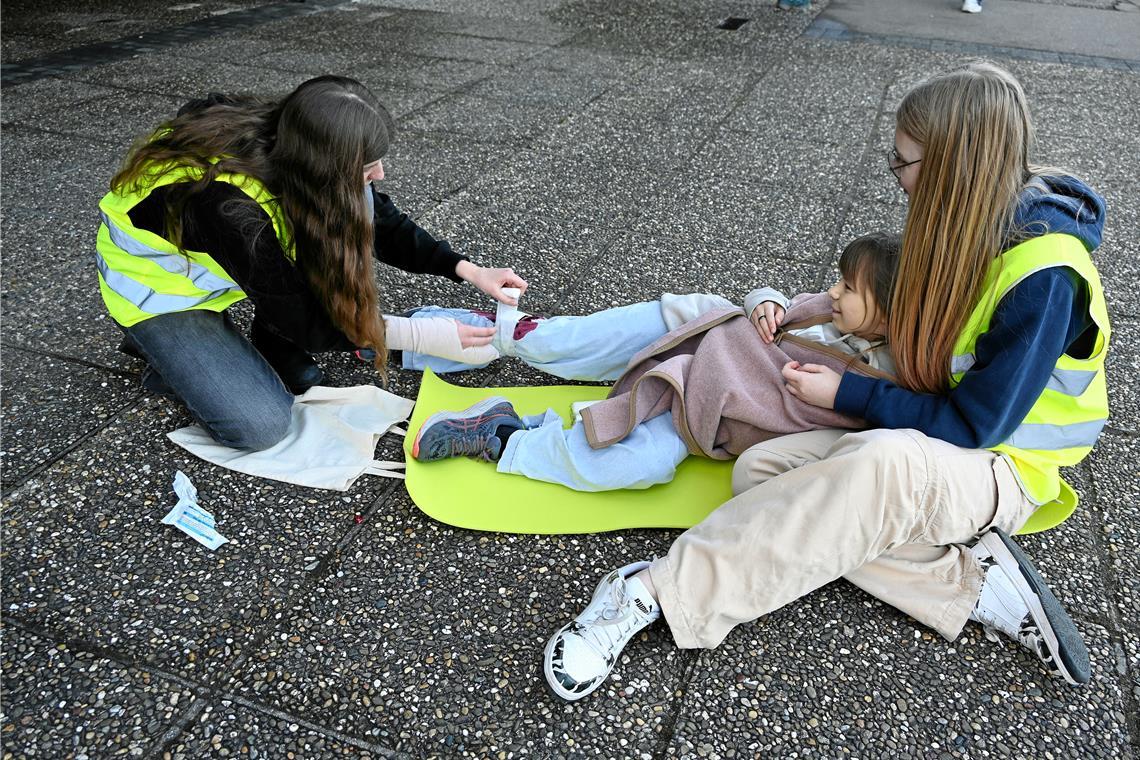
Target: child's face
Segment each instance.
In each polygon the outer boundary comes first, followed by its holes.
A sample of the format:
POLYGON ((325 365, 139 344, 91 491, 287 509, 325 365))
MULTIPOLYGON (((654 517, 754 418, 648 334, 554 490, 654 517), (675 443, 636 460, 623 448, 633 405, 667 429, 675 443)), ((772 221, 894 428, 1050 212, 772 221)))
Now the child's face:
POLYGON ((886 331, 885 320, 881 318, 873 297, 865 285, 850 278, 843 277, 827 291, 832 300, 832 310, 833 322, 842 333, 852 333, 867 339, 882 337, 886 331))

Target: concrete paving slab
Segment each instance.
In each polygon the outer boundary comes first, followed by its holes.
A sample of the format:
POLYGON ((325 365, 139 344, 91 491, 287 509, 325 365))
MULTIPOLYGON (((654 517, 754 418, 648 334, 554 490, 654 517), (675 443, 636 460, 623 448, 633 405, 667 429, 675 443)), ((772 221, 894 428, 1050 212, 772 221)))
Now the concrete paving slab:
POLYGON ((1060 53, 1089 54, 1136 61, 1138 53, 1135 42, 1140 36, 1140 15, 1105 9, 1009 0, 993 4, 979 15, 961 14, 956 4, 926 0, 915 2, 892 0, 870 2, 863 0, 832 0, 819 18, 839 24, 854 32, 870 35, 904 36, 909 38, 1012 47, 1060 53), (1064 35, 1056 32, 1064 28, 1064 35))
POLYGON ((728 177, 745 175, 759 182, 784 181, 803 178, 816 185, 839 176, 852 175, 860 157, 859 153, 848 146, 806 141, 801 138, 767 139, 752 132, 727 129, 710 136, 709 141, 693 158, 692 169, 696 172, 728 177))
POLYGON ((69 46, 68 42, 55 39, 44 38, 20 33, 6 32, 0 40, 0 58, 6 63, 24 61, 41 57, 61 48, 69 46))
POLYGON ((243 65, 250 65, 257 56, 291 49, 295 46, 291 40, 280 35, 266 34, 261 30, 249 32, 239 31, 214 35, 204 40, 191 41, 177 46, 177 54, 185 57, 243 65))
POLYGON ((448 12, 420 11, 407 11, 384 19, 383 24, 386 29, 420 30, 438 33, 447 33, 501 40, 510 40, 545 45, 556 45, 566 41, 574 35, 574 31, 543 20, 540 14, 534 14, 524 18, 479 15, 459 12, 449 8, 448 12))
MULTIPOLYGON (((1119 622, 1119 632, 1136 634, 1140 627, 1140 561, 1135 548, 1140 537, 1136 522, 1140 505, 1140 479, 1136 463, 1140 443, 1134 435, 1109 432, 1103 434, 1089 461, 1096 493, 1106 564, 1105 571, 1112 584, 1119 622)), ((1138 661, 1133 659, 1133 668, 1138 661)))
POLYGON ((762 133, 786 140, 801 138, 818 142, 834 140, 838 134, 866 134, 878 118, 877 100, 870 91, 863 101, 867 106, 836 109, 824 102, 809 100, 807 92, 797 89, 793 91, 772 89, 762 82, 757 89, 763 96, 743 102, 733 113, 727 124, 730 129, 762 133), (853 124, 857 129, 849 129, 853 124))
POLYGON ((138 756, 153 748, 170 720, 188 706, 195 697, 194 689, 183 683, 131 667, 82 649, 77 649, 11 624, 2 628, 3 642, 2 668, 5 703, 2 720, 5 754, 14 757, 108 757, 120 754, 138 756))
POLYGON ((282 717, 247 707, 229 700, 221 700, 207 705, 188 727, 164 748, 164 753, 174 760, 183 760, 214 755, 223 757, 236 756, 255 758, 263 755, 302 758, 338 757, 348 755, 362 760, 394 756, 382 748, 362 749, 370 745, 336 737, 304 726, 290 716, 282 717))
POLYGON ((685 167, 705 143, 713 127, 707 124, 671 123, 663 118, 657 120, 616 114, 614 121, 588 113, 574 116, 548 130, 536 143, 538 150, 551 150, 570 156, 632 167, 645 167, 651 172, 660 172, 685 167), (640 120, 640 126, 632 125, 640 120))
POLYGON ((1114 661, 1104 629, 1085 630, 1099 676, 1089 687, 1075 688, 1047 675, 1033 655, 1009 641, 990 643, 974 625, 952 645, 848 586, 837 585, 839 592, 826 589, 732 633, 724 645, 702 654, 691 672, 670 754, 733 757, 810 755, 871 757, 1036 757, 1053 756, 1112 757, 1130 752, 1129 738, 1117 718, 1124 708, 1124 698, 1114 677, 1102 677, 1101 666, 1114 661))
POLYGON ((2 353, 4 394, 0 402, 4 423, 2 466, 5 491, 47 465, 103 426, 138 397, 137 378, 7 346, 2 353))
POLYGON ((533 151, 519 153, 502 168, 469 189, 464 196, 477 202, 527 211, 540 218, 569 219, 593 231, 626 226, 654 202, 675 180, 663 163, 648 167, 643 171, 630 171, 621 146, 614 146, 599 155, 582 143, 568 140, 558 149, 550 145, 540 146, 533 151))
MULTIPOLYGON (((455 202, 439 207, 422 218, 421 223, 439 236, 449 240, 456 249, 485 265, 510 266, 531 284, 525 296, 526 309, 542 312, 561 313, 556 296, 568 283, 566 277, 599 254, 617 234, 613 231, 606 232, 600 227, 585 227, 575 220, 534 214, 530 211, 496 203, 484 206, 466 202, 455 202), (563 274, 551 278, 551 272, 563 274)), ((437 297, 440 304, 469 303, 479 308, 493 310, 493 302, 467 286, 457 302, 444 299, 457 297, 449 284, 439 283, 447 292, 438 287, 424 292, 422 281, 419 287, 425 298, 437 297)))
POLYGON ((3 117, 5 125, 17 124, 29 128, 44 128, 41 117, 63 109, 69 110, 89 102, 115 95, 113 88, 97 86, 63 77, 51 77, 6 89, 3 117))
POLYGON ((521 64, 542 54, 547 49, 545 45, 459 34, 438 33, 422 36, 418 42, 409 46, 409 52, 427 57, 446 58, 504 65, 521 64))
POLYGON ((96 203, 92 200, 89 206, 90 214, 57 219, 51 228, 42 225, 43 212, 18 208, 5 208, 2 225, 6 268, 3 291, 5 314, 19 314, 19 319, 4 319, 3 332, 5 342, 119 369, 130 369, 131 363, 117 349, 122 334, 102 306, 91 256, 97 227, 94 214, 96 203))
MULTIPOLYGON (((123 147, 100 139, 88 139, 45 132, 30 124, 6 124, 3 129, 4 171, 5 182, 0 193, 0 202, 6 215, 13 214, 16 218, 5 230, 5 243, 9 242, 9 236, 20 224, 29 224, 30 216, 18 212, 33 209, 61 216, 58 208, 66 202, 75 211, 72 223, 94 223, 98 201, 107 190, 110 178, 118 167, 123 147)), ((10 276, 24 274, 20 269, 11 269, 5 273, 5 287, 10 276)), ((17 248, 5 246, 5 257, 17 255, 17 248)))
POLYGON ((645 62, 643 58, 618 51, 599 51, 582 49, 569 44, 564 44, 557 47, 549 48, 533 62, 536 68, 546 68, 554 70, 575 72, 584 78, 610 80, 621 79, 644 66, 645 62))
POLYGON ((447 132, 420 132, 400 126, 384 161, 386 177, 379 185, 381 191, 389 194, 400 209, 416 217, 439 202, 460 194, 466 187, 482 184, 487 176, 494 174, 498 165, 511 159, 513 150, 511 145, 486 142, 471 136, 447 132))
POLYGON ((1105 198, 1107 209, 1105 239, 1102 247, 1093 253, 1093 258, 1102 274, 1111 318, 1123 317, 1140 318, 1140 295, 1134 286, 1140 276, 1140 207, 1135 201, 1135 193, 1129 184, 1097 188, 1105 198))
MULTIPOLYGON (((642 646, 634 645, 623 657, 625 674, 604 687, 613 694, 613 709, 597 715, 589 705, 563 706, 546 693, 536 673, 547 634, 575 613, 608 568, 661 551, 668 541, 665 532, 610 534, 605 541, 572 537, 524 537, 464 531, 441 525, 421 515, 401 494, 393 494, 366 527, 355 550, 346 554, 308 598, 296 600, 296 615, 266 638, 264 646, 225 688, 230 692, 409 754, 487 755, 503 752, 548 754, 619 753, 615 731, 627 720, 623 738, 633 747, 651 746, 667 720, 687 655, 676 651, 652 658, 654 683, 643 683, 632 674, 641 672, 642 646), (438 688, 443 683, 466 684, 458 690, 438 688)), ((664 643, 661 629, 641 637, 650 652, 664 643)))
POLYGON ((767 285, 776 287, 789 296, 802 292, 822 291, 818 278, 819 266, 794 255, 783 256, 779 251, 767 250, 762 253, 755 248, 726 246, 706 240, 674 240, 645 234, 629 233, 614 241, 605 256, 584 265, 582 270, 572 273, 571 283, 561 296, 562 313, 586 313, 603 308, 659 299, 662 292, 720 294, 738 303, 754 288, 767 285))
POLYGON ((1140 443, 1135 435, 1109 432, 1102 435, 1088 461, 1097 500, 1095 508, 1098 513, 1100 552, 1104 555, 1105 583, 1114 603, 1113 629, 1116 659, 1112 674, 1121 682, 1122 688, 1131 699, 1124 723, 1135 726, 1133 706, 1140 703, 1140 584, 1140 559, 1135 548, 1140 537, 1137 521, 1140 498, 1140 472, 1137 467, 1140 443))
POLYGON ((830 274, 838 276, 837 266, 839 255, 847 244, 858 236, 876 231, 895 232, 902 229, 905 222, 907 207, 903 202, 889 203, 868 201, 852 204, 847 210, 836 241, 833 260, 834 266, 830 274))
POLYGON ((93 139, 105 139, 108 135, 121 136, 128 143, 151 127, 173 117, 184 102, 185 98, 120 90, 113 90, 95 98, 76 104, 68 109, 44 111, 36 117, 35 126, 41 129, 93 139))
POLYGON ((1130 318, 1116 320, 1113 326, 1112 343, 1106 366, 1108 381, 1113 390, 1110 400, 1110 412, 1108 427, 1117 432, 1140 435, 1140 351, 1137 347, 1140 336, 1140 321, 1130 318))
POLYGON ((803 260, 820 262, 822 256, 829 254, 837 218, 835 199, 830 188, 823 192, 808 190, 801 185, 788 182, 770 183, 760 189, 748 179, 707 176, 682 176, 668 194, 643 213, 632 226, 634 230, 648 234, 666 235, 678 239, 696 239, 719 242, 741 249, 793 252, 803 260))
MULTIPOLYGON (((604 23, 585 29, 573 37, 570 43, 575 47, 593 51, 606 52, 621 51, 627 54, 647 56, 656 55, 668 55, 669 51, 693 41, 701 32, 682 22, 655 20, 643 21, 634 16, 625 24, 615 24, 608 26, 604 23)), ((562 16, 555 18, 562 23, 562 16)))
POLYGON ((119 61, 94 67, 74 75, 76 85, 87 87, 98 84, 168 96, 183 102, 213 92, 252 95, 264 97, 280 97, 294 88, 303 78, 294 73, 265 68, 253 68, 216 60, 200 60, 175 53, 161 53, 139 60, 119 61), (251 82, 251 89, 233 90, 233 82, 251 82))
POLYGON ((1063 476, 1076 491, 1080 499, 1078 510, 1058 529, 1017 537, 1018 542, 1033 561, 1051 589, 1082 630, 1099 625, 1114 630, 1112 594, 1104 587, 1102 579, 1107 571, 1107 563, 1098 547, 1097 535, 1099 519, 1096 510, 1096 490, 1085 467, 1067 468, 1063 476))
POLYGON ((167 441, 163 433, 189 423, 187 412, 171 402, 151 399, 121 414, 117 423, 100 431, 45 473, 17 489, 5 500, 3 555, 6 579, 3 604, 6 616, 83 647, 108 647, 128 658, 208 682, 218 676, 256 640, 262 629, 337 551, 342 540, 355 529, 354 514, 365 514, 379 495, 392 487, 392 481, 362 481, 348 494, 333 494, 254 478, 207 465, 167 441), (232 541, 213 553, 159 520, 176 501, 170 486, 176 468, 184 471, 198 488, 200 505, 215 515, 220 533, 232 541))
MULTIPOLYGON (((275 0, 205 0, 189 3, 160 4, 142 3, 129 0, 82 4, 60 4, 54 7, 30 0, 10 0, 4 4, 3 19, 5 43, 10 35, 16 35, 34 42, 36 55, 100 41, 113 41, 157 28, 176 26, 215 15, 272 4, 275 0)), ((6 63, 31 57, 25 54, 9 57, 6 47, 4 58, 6 63)))
POLYGON ((556 108, 565 113, 576 111, 600 95, 607 88, 606 79, 583 77, 574 72, 534 67, 544 61, 545 55, 541 54, 525 65, 506 68, 474 84, 467 90, 468 94, 478 98, 512 101, 556 108))
POLYGON ((561 5, 563 0, 520 0, 520 2, 502 3, 495 0, 361 0, 361 4, 367 6, 379 6, 383 8, 399 8, 412 10, 457 13, 470 16, 478 16, 495 19, 502 18, 510 20, 526 20, 543 17, 545 13, 561 5))
POLYGON ((463 93, 447 96, 419 109, 402 120, 401 127, 412 130, 445 132, 464 135, 473 140, 511 144, 525 144, 546 129, 548 124, 560 120, 566 113, 563 107, 553 107, 528 103, 485 99, 463 93))

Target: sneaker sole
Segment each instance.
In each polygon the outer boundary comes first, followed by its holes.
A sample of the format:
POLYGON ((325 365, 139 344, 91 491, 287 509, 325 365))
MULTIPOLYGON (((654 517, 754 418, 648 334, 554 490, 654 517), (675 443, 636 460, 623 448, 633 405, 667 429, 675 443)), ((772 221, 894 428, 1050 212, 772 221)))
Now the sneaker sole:
POLYGON ((510 403, 503 397, 493 396, 475 404, 462 412, 446 411, 435 413, 427 418, 418 431, 412 446, 412 457, 418 460, 421 438, 424 432, 437 422, 446 419, 467 419, 482 415, 499 403, 510 403))
POLYGON ((1015 572, 1024 579, 1034 593, 1028 598, 1024 598, 1032 617, 1039 625, 1048 645, 1055 656, 1055 663, 1064 679, 1074 685, 1087 683, 1090 679, 1089 653, 1082 637, 1070 616, 1051 591, 1030 560, 1017 545, 1002 530, 995 528, 991 532, 998 537, 998 541, 988 540, 988 535, 982 537, 986 547, 1004 570, 1011 575, 1015 572))

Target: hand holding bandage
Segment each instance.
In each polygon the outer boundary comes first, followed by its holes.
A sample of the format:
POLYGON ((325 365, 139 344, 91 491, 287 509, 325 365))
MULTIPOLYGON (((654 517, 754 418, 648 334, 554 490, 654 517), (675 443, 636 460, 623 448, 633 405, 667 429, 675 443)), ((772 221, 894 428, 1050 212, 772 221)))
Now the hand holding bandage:
POLYGON ((437 317, 417 319, 384 315, 387 348, 425 354, 468 364, 485 364, 498 358, 500 353, 491 344, 496 328, 463 325, 451 319, 437 317))

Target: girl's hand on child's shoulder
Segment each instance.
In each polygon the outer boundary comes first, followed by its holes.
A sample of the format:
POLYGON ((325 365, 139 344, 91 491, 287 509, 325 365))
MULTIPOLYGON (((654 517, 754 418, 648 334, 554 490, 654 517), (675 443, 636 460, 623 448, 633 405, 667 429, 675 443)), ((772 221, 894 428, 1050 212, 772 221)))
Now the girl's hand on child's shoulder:
POLYGON ((833 409, 835 400, 841 380, 841 375, 825 366, 813 364, 802 364, 793 360, 784 365, 781 372, 785 380, 788 391, 799 400, 822 408, 833 409))
POLYGON ((756 306, 749 318, 757 330, 763 342, 768 345, 774 340, 775 332, 785 313, 785 309, 773 301, 765 301, 756 306))

